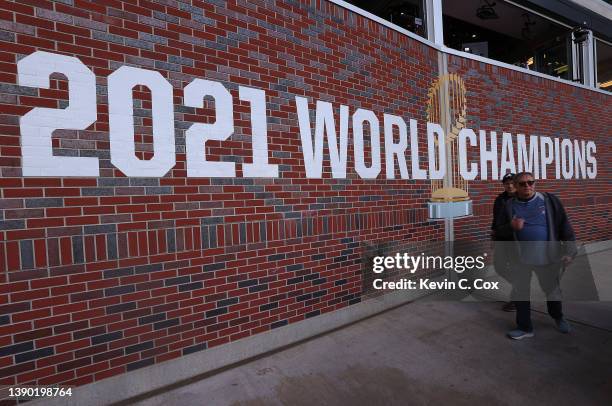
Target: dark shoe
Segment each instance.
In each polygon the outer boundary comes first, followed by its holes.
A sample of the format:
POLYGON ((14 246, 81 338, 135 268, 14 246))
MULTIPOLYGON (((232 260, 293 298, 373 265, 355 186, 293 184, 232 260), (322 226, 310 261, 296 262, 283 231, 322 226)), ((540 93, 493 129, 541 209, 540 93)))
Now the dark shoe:
POLYGON ((562 333, 567 334, 569 333, 571 329, 569 323, 563 318, 559 318, 561 319, 555 319, 555 322, 558 330, 562 333))
POLYGON ((502 306, 502 310, 506 312, 515 312, 516 310, 516 306, 514 302, 507 302, 502 306))

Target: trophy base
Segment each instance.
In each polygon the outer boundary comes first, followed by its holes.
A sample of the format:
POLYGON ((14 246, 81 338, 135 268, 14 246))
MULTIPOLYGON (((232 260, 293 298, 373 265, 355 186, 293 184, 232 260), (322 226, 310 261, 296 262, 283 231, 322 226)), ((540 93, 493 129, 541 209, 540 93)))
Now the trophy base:
POLYGON ((466 201, 452 202, 428 202, 428 207, 429 219, 438 219, 457 218, 470 216, 473 214, 472 201, 470 200, 464 200, 466 201))

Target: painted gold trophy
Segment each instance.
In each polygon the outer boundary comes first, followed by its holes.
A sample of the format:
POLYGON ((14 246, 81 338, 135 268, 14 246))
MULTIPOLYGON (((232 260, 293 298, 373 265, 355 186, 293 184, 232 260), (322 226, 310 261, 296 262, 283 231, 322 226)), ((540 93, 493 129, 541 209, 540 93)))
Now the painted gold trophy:
POLYGON ((447 170, 444 179, 431 180, 431 199, 428 205, 429 219, 442 219, 463 217, 472 215, 472 203, 468 194, 468 181, 461 177, 458 166, 458 134, 465 125, 466 121, 466 90, 464 82, 458 74, 446 74, 440 76, 429 89, 428 96, 427 116, 428 122, 439 123, 445 131, 447 170))

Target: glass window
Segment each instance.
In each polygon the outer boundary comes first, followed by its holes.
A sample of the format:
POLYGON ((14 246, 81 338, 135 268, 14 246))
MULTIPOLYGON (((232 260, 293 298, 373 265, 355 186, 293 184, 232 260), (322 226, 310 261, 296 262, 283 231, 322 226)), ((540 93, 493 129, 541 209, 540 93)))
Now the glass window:
POLYGON ((444 42, 449 47, 551 75, 571 80, 571 30, 549 20, 503 1, 481 0, 443 0, 443 14, 444 42))
POLYGON ((425 20, 425 0, 385 0, 379 1, 361 0, 346 1, 356 6, 420 36, 426 38, 427 36, 427 30, 425 20))
POLYGON ((596 40, 595 44, 596 48, 596 59, 597 79, 597 87, 612 92, 612 46, 600 40, 596 40))

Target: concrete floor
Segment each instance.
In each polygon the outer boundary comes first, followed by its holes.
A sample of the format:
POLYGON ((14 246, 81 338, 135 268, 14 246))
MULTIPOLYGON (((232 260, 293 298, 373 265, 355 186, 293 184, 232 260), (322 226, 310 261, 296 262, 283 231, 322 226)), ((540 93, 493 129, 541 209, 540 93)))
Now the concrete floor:
MULTIPOLYGON (((282 351, 136 403, 140 406, 195 405, 243 405, 247 406, 280 405, 439 405, 612 405, 612 331, 606 328, 612 318, 612 303, 579 303, 577 314, 597 314, 601 324, 595 319, 572 323, 573 331, 568 336, 558 333, 548 315, 533 311, 536 338, 514 341, 506 338, 504 333, 514 326, 514 314, 500 311, 500 303, 419 301, 400 307, 282 351), (597 310, 589 313, 589 305, 597 310)), ((576 306, 566 306, 566 315, 570 320, 576 306)))

